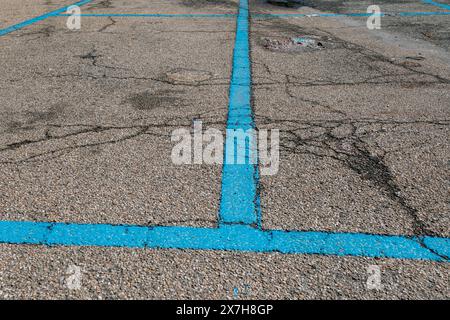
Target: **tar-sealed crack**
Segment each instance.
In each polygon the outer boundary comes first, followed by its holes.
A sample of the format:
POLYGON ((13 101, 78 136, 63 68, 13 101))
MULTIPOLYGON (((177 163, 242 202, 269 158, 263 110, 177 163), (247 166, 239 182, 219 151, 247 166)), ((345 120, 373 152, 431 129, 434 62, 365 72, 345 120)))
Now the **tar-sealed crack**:
POLYGON ((98 57, 102 56, 98 54, 96 50, 97 49, 92 49, 92 50, 85 54, 78 56, 82 59, 84 60, 88 60, 93 64, 91 65, 96 66, 98 57))
POLYGON ((169 141, 171 136, 166 129, 174 129, 182 127, 191 127, 194 118, 201 119, 205 124, 212 125, 225 125, 225 122, 218 121, 213 114, 218 110, 211 110, 193 115, 187 115, 184 117, 171 117, 164 119, 144 115, 133 119, 135 123, 139 122, 139 124, 119 125, 110 125, 78 123, 69 124, 59 123, 38 123, 27 129, 43 131, 42 137, 32 139, 25 139, 0 145, 0 155, 6 152, 12 152, 7 159, 0 161, 0 164, 15 164, 45 161, 60 157, 75 150, 85 148, 90 148, 124 142, 143 136, 167 138, 169 141), (14 152, 20 148, 30 148, 23 157, 16 157, 14 152), (39 144, 53 142, 56 144, 51 146, 49 150, 42 151, 39 147, 39 144), (76 138, 76 143, 58 145, 57 141, 69 141, 69 138, 72 142, 76 138), (102 141, 94 141, 103 133, 110 133, 109 138, 101 137, 102 141), (70 130, 70 132, 61 134, 59 130, 70 130), (89 134, 89 138, 85 137, 89 134))
MULTIPOLYGON (((45 78, 76 78, 89 79, 103 81, 109 80, 126 81, 150 81, 182 87, 189 86, 202 87, 229 86, 229 79, 225 77, 215 77, 208 80, 210 81, 201 81, 189 83, 190 82, 177 82, 167 78, 166 74, 155 77, 142 75, 143 76, 133 75, 118 75, 102 73, 104 74, 85 73, 72 73, 44 74, 40 72, 36 72, 36 75, 45 78)), ((106 69, 109 69, 113 71, 117 69, 126 70, 126 68, 104 65, 99 65, 96 59, 98 56, 94 59, 94 58, 85 57, 91 59, 93 66, 106 69)), ((9 82, 16 82, 21 81, 18 79, 10 79, 9 82)))
POLYGON ((109 27, 113 26, 118 22, 111 17, 109 17, 107 18, 111 21, 109 23, 103 26, 103 27, 98 30, 98 32, 102 32, 109 28, 109 27))
POLYGON ((450 261, 450 257, 449 257, 445 255, 440 253, 432 248, 429 247, 425 244, 423 236, 418 236, 420 237, 415 237, 414 240, 416 240, 422 248, 426 249, 432 253, 438 256, 444 260, 446 261, 450 261))
POLYGON ((329 158, 337 161, 359 175, 363 179, 375 186, 381 192, 400 206, 408 215, 411 219, 414 234, 419 236, 430 235, 436 235, 434 231, 430 230, 425 223, 419 218, 417 209, 410 205, 399 187, 391 170, 384 160, 389 152, 385 150, 374 141, 367 142, 366 138, 379 132, 383 132, 389 127, 409 126, 415 124, 427 124, 431 126, 446 128, 450 125, 450 121, 407 121, 403 122, 376 120, 353 120, 349 119, 335 120, 300 121, 296 120, 275 120, 263 115, 258 115, 257 120, 260 125, 276 125, 285 128, 281 131, 280 142, 280 153, 306 154, 321 158, 329 158))
MULTIPOLYGON (((85 54, 74 56, 84 60, 89 61, 92 66, 95 67, 94 72, 101 72, 101 74, 86 73, 82 74, 67 74, 47 75, 43 75, 38 72, 35 74, 40 75, 45 78, 51 78, 74 77, 83 77, 88 78, 101 79, 114 78, 114 75, 108 75, 106 72, 108 69, 109 73, 117 71, 129 70, 129 68, 112 65, 108 65, 103 63, 99 63, 99 61, 105 55, 98 53, 97 49, 93 48, 93 49, 85 54)), ((128 77, 122 77, 125 79, 128 77)), ((119 76, 115 78, 120 78, 119 76)))
POLYGON ((29 39, 26 39, 27 43, 29 41, 38 40, 38 39, 42 40, 42 38, 49 38, 56 30, 56 28, 51 25, 47 25, 49 26, 44 26, 36 31, 32 31, 20 33, 16 35, 16 37, 20 37, 37 36, 29 39))

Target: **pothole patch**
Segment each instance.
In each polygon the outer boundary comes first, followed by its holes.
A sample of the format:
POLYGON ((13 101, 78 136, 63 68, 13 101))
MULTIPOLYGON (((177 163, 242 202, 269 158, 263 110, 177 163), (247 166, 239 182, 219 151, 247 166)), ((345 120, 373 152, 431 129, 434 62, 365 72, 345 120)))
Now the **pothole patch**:
POLYGON ((212 78, 213 74, 210 72, 202 70, 191 69, 187 69, 179 68, 180 69, 175 69, 168 72, 164 75, 165 80, 172 84, 191 85, 197 85, 203 82, 212 78))
POLYGON ((312 51, 316 50, 320 50, 332 47, 334 47, 333 43, 330 40, 332 39, 325 39, 321 37, 312 35, 305 36, 277 38, 261 38, 262 45, 265 49, 273 51, 290 52, 312 51))

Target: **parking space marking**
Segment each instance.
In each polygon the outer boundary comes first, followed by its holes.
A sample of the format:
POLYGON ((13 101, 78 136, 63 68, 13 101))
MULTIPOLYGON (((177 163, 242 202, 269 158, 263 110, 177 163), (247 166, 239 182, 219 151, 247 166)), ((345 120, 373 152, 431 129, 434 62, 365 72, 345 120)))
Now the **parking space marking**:
MULTIPOLYGON (((238 15, 234 13, 187 13, 189 14, 181 13, 91 13, 85 14, 76 14, 73 16, 90 17, 145 17, 168 18, 234 18, 238 15)), ((66 17, 68 16, 72 16, 71 14, 61 13, 56 16, 62 16, 66 17)))
MULTIPOLYGON (((450 238, 423 236, 382 235, 341 232, 272 230, 262 230, 258 186, 258 165, 229 165, 223 166, 221 199, 218 228, 207 228, 180 226, 153 226, 94 224, 60 223, 24 221, 0 221, 0 243, 78 246, 108 246, 150 248, 212 250, 233 250, 251 252, 276 252, 288 254, 310 254, 430 260, 450 263, 450 238)), ((232 72, 230 86, 227 128, 244 130, 255 127, 251 103, 251 67, 249 41, 249 15, 248 0, 241 0, 237 17, 232 72)), ((6 29, 8 33, 52 16, 60 15, 67 7, 52 12, 26 21, 6 29)), ((75 3, 81 6, 93 0, 86 0, 75 3)))
MULTIPOLYGON (((144 17, 167 18, 233 18, 238 14, 232 13, 201 13, 179 14, 175 13, 171 14, 155 13, 90 13, 88 14, 82 14, 79 16, 90 17, 144 17)), ((366 17, 373 14, 367 13, 323 13, 313 14, 291 13, 253 13, 252 15, 256 18, 293 17, 297 18, 308 17, 366 17)), ((0 37, 33 24, 51 17, 58 16, 69 16, 69 14, 64 13, 70 5, 24 21, 6 28, 0 29, 0 37)), ((380 13, 381 16, 425 16, 446 15, 450 15, 450 12, 444 12, 388 12, 380 13)), ((450 5, 439 3, 432 0, 422 0, 422 2, 428 4, 448 10, 450 10, 450 5)), ((83 6, 95 0, 82 0, 71 5, 83 6)))
POLYGON ((83 0, 73 4, 47 13, 30 19, 26 20, 22 22, 3 29, 0 29, 0 36, 2 36, 23 28, 38 22, 57 15, 63 12, 67 11, 68 8, 73 5, 80 6, 82 6, 89 3, 93 1, 94 0, 83 0))
MULTIPOLYGON (((219 213, 219 224, 243 224, 261 226, 260 217, 260 205, 258 187, 259 180, 258 165, 250 163, 246 157, 246 164, 229 164, 224 160, 222 174, 222 182, 221 199, 219 213)), ((244 131, 255 128, 251 103, 251 79, 249 41, 249 19, 248 0, 240 0, 239 5, 239 11, 237 19, 235 37, 235 44, 233 52, 232 73, 229 94, 227 129, 244 131)), ((238 151, 234 136, 226 135, 224 159, 229 158, 225 155, 232 150, 238 151)), ((255 137, 249 136, 248 143, 245 143, 245 155, 249 155, 252 147, 256 145, 255 137)), ((253 151, 257 154, 256 147, 253 151)))
MULTIPOLYGON (((317 18, 338 17, 366 17, 373 16, 373 13, 368 13, 362 12, 364 13, 316 13, 312 14, 292 13, 253 13, 251 17, 262 18, 276 18, 281 17, 310 18, 319 17, 317 18)), ((446 15, 450 15, 450 12, 380 12, 379 16, 383 17, 394 16, 401 16, 405 17, 410 16, 429 16, 446 15)))
POLYGON ((448 258, 450 254, 450 239, 434 237, 409 237, 392 235, 376 235, 356 233, 340 233, 328 232, 268 230, 264 231, 245 225, 230 225, 217 228, 208 228, 173 226, 159 226, 153 227, 98 224, 75 224, 13 221, 0 221, 0 242, 12 244, 32 244, 43 245, 128 247, 141 248, 211 250, 242 251, 247 252, 276 252, 286 254, 313 254, 326 255, 428 260, 443 262, 450 262, 448 258))

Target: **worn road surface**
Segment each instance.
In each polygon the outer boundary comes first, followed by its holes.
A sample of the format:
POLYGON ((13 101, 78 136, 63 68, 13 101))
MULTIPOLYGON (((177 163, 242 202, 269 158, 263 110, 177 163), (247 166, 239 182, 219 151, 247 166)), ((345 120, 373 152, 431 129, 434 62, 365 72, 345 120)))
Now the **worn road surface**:
POLYGON ((450 247, 450 0, 382 0, 374 1, 308 0, 292 6, 281 6, 262 0, 85 0, 78 3, 81 15, 70 16, 65 10, 77 0, 0 0, 0 215, 0 298, 41 299, 166 299, 449 299, 450 247), (200 119, 204 130, 214 128, 223 133, 232 126, 279 130, 279 169, 274 175, 258 175, 258 165, 235 171, 237 165, 172 163, 172 131, 182 128, 191 131, 200 119), (367 28, 367 7, 375 4, 381 8, 380 29, 367 28), (67 20, 79 18, 81 29, 68 29, 67 20))

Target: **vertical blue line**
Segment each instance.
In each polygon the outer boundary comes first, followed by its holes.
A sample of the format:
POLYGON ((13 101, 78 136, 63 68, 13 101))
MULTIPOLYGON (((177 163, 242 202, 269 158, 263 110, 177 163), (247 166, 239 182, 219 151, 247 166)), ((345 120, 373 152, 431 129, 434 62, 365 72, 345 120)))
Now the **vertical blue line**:
MULTIPOLYGON (((219 214, 219 224, 237 224, 260 225, 260 210, 258 190, 259 173, 257 164, 247 161, 243 164, 227 163, 227 153, 238 152, 233 135, 229 134, 230 130, 242 130, 255 129, 251 101, 251 77, 249 43, 249 21, 248 0, 240 0, 239 5, 239 11, 236 24, 235 44, 233 54, 233 62, 229 96, 227 128, 227 134, 225 143, 224 162, 222 174, 222 183, 221 200, 219 214)), ((245 145, 245 159, 249 160, 252 151, 257 160, 256 136, 251 136, 245 145)))
MULTIPOLYGON (((15 31, 23 28, 35 23, 46 19, 53 16, 56 16, 61 13, 66 11, 68 7, 72 6, 70 5, 65 7, 64 7, 47 13, 30 19, 26 20, 22 22, 3 29, 0 29, 0 36, 2 36, 15 31)), ((94 0, 82 0, 71 5, 74 5, 81 6, 93 1, 94 0)))

